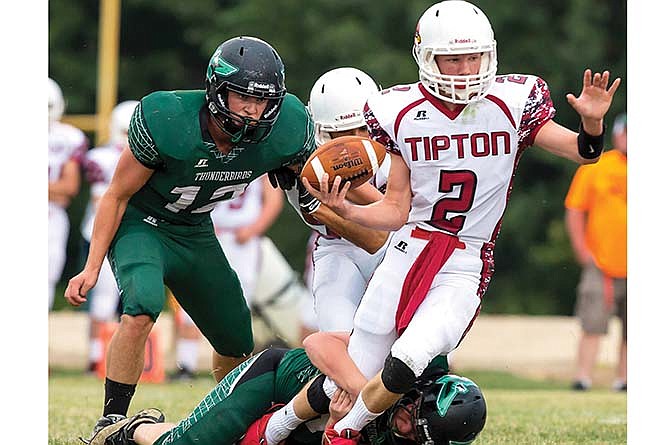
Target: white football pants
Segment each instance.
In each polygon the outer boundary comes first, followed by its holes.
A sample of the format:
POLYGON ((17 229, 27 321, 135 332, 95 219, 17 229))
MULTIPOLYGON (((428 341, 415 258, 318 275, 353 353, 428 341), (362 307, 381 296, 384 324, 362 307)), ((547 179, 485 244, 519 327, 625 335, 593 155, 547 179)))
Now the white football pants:
POLYGON ((334 240, 319 238, 313 254, 314 267, 312 287, 318 330, 328 332, 343 331, 348 332, 352 331, 354 315, 372 274, 383 258, 386 249, 386 245, 380 248, 375 254, 371 254, 347 241, 338 239, 334 240))
POLYGON ((259 276, 261 267, 261 246, 259 237, 252 238, 244 244, 240 244, 236 241, 234 232, 230 231, 222 231, 217 233, 217 237, 226 256, 232 268, 238 275, 246 302, 249 307, 255 298, 257 280, 259 276))
POLYGON ((354 318, 354 328, 348 348, 349 354, 368 380, 380 371, 389 352, 409 366, 417 376, 421 374, 431 360, 438 355, 449 353, 457 346, 478 314, 480 299, 477 295, 480 284, 482 265, 478 252, 474 249, 456 250, 438 272, 426 297, 417 310, 403 334, 397 338, 395 316, 405 278, 412 265, 428 241, 411 237, 410 233, 415 226, 411 223, 392 235, 385 257, 373 275, 354 318))

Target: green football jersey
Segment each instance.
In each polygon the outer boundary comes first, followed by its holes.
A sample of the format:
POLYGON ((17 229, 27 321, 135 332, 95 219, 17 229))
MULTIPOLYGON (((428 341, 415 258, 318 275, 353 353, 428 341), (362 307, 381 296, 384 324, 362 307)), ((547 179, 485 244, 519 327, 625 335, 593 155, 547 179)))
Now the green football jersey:
POLYGON ((304 160, 314 148, 314 126, 304 104, 294 95, 287 94, 282 103, 278 119, 268 137, 259 143, 238 143, 226 156, 219 152, 206 129, 205 91, 201 90, 184 91, 161 91, 152 93, 144 97, 135 111, 130 123, 128 139, 131 151, 139 162, 155 171, 148 181, 130 200, 131 205, 155 218, 175 224, 199 224, 205 221, 217 202, 234 198, 242 193, 250 182, 268 171, 304 160))

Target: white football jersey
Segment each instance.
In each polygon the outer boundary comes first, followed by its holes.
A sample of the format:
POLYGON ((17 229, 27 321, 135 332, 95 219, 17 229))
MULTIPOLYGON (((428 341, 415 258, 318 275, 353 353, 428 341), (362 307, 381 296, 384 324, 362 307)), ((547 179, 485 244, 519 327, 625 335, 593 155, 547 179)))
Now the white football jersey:
POLYGON ((519 158, 524 149, 532 145, 537 131, 556 114, 546 83, 535 75, 499 75, 485 98, 450 111, 419 83, 397 86, 374 95, 369 99, 365 109, 366 122, 372 138, 386 146, 389 152, 401 155, 410 170, 412 197, 408 223, 415 223, 427 230, 440 230, 456 235, 470 247, 481 248, 484 243, 494 243, 499 230, 519 158))
POLYGON ((95 214, 95 206, 92 199, 101 197, 107 189, 110 184, 124 145, 122 144, 109 144, 91 149, 85 155, 83 161, 83 167, 87 181, 90 185, 90 189, 91 199, 88 204, 82 221, 81 230, 83 237, 90 242, 95 214))
POLYGON ((262 176, 250 183, 242 194, 236 198, 218 203, 211 213, 211 217, 216 231, 231 231, 252 224, 259 218, 263 205, 263 186, 264 177, 262 176))
POLYGON ((57 121, 50 124, 48 134, 48 168, 49 182, 57 181, 60 178, 63 166, 72 159, 79 163, 87 147, 87 139, 84 133, 74 126, 57 121))

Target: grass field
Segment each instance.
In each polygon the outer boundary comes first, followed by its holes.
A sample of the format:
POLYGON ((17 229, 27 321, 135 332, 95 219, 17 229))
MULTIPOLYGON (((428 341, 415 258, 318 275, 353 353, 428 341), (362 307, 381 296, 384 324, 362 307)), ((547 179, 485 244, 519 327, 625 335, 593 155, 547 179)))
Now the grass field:
MULTIPOLYGON (((533 381, 498 372, 468 372, 459 370, 459 374, 469 377, 479 384, 487 401, 488 413, 487 424, 475 444, 506 445, 576 444, 583 445, 606 445, 625 444, 627 427, 626 395, 604 390, 595 390, 584 393, 576 393, 565 389, 565 383, 533 381)), ((103 392, 102 382, 93 377, 88 377, 69 371, 52 370, 49 380, 49 424, 48 429, 50 445, 79 445, 78 436, 87 435, 100 414, 103 392)), ((130 413, 148 407, 157 407, 164 411, 168 420, 175 421, 186 415, 213 386, 213 380, 206 375, 189 383, 145 384, 139 386, 130 408, 130 413)))

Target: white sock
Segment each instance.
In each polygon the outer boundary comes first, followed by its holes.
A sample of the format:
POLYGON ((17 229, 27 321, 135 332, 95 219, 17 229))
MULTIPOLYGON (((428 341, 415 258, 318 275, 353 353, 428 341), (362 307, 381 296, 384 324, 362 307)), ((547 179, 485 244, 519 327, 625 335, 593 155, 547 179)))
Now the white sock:
POLYGON ((89 340, 89 361, 96 363, 102 358, 102 343, 99 337, 96 337, 89 340))
POLYGON ((293 405, 293 399, 290 402, 272 415, 267 425, 265 433, 265 437, 268 445, 275 445, 288 437, 291 432, 306 420, 300 419, 295 413, 293 405))
POLYGON ((197 367, 198 351, 199 341, 194 339, 178 339, 176 350, 176 360, 179 365, 185 368, 189 371, 194 372, 197 367))
POLYGON ((351 429, 357 431, 361 431, 366 425, 377 417, 383 413, 373 413, 369 411, 363 400, 361 392, 358 396, 350 412, 333 426, 339 435, 344 429, 351 429))

